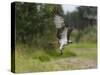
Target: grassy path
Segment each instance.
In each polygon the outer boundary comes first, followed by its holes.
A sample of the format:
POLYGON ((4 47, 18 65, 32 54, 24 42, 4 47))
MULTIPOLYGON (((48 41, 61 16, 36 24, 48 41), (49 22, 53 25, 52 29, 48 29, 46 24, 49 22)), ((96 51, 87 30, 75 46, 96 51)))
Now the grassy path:
POLYGON ((36 54, 35 52, 31 52, 29 53, 25 52, 24 48, 25 49, 24 47, 23 50, 22 52, 22 48, 17 49, 16 52, 16 63, 15 61, 16 67, 15 65, 16 69, 17 74, 18 73, 22 72, 20 73, 25 72, 39 72, 54 71, 70 70, 90 69, 92 69, 97 67, 97 48, 93 45, 92 44, 88 45, 76 45, 75 44, 65 47, 64 52, 65 53, 61 56, 56 55, 59 54, 57 53, 56 52, 55 56, 51 56, 43 51, 42 50, 36 51, 36 54), (40 61, 39 59, 41 58, 42 60, 46 60, 45 61, 40 61), (47 60, 48 58, 51 60, 47 60))
POLYGON ((73 57, 69 58, 64 58, 56 60, 52 60, 48 62, 39 62, 37 61, 33 62, 29 60, 28 59, 26 63, 21 63, 23 64, 19 66, 22 66, 15 71, 19 72, 39 72, 54 71, 58 71, 69 70, 73 70, 88 69, 92 69, 97 67, 97 64, 95 60, 89 59, 84 59, 76 57, 75 58, 73 57))
POLYGON ((92 60, 88 59, 84 59, 84 61, 82 58, 74 57, 76 58, 73 57, 71 58, 65 58, 57 60, 52 61, 48 63, 49 62, 46 63, 42 63, 45 65, 46 64, 50 65, 49 64, 53 65, 53 66, 55 69, 56 70, 70 70, 83 69, 96 68, 96 62, 95 61, 91 59, 92 60), (56 67, 57 68, 55 68, 55 67, 56 67))

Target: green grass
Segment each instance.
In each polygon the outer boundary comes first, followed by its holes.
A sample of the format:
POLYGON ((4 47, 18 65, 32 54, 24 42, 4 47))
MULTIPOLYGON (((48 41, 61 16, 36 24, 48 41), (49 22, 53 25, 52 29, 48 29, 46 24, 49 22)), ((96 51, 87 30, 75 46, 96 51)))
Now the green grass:
POLYGON ((45 50, 41 48, 31 47, 32 46, 28 47, 27 45, 18 44, 16 47, 16 52, 15 50, 16 54, 15 59, 16 60, 15 63, 16 72, 18 73, 27 72, 37 72, 41 71, 39 72, 48 71, 52 71, 67 70, 79 69, 94 68, 96 67, 97 53, 97 51, 96 44, 92 43, 88 44, 88 43, 79 44, 81 43, 77 43, 69 45, 64 48, 64 54, 62 55, 61 56, 58 49, 45 50), (92 63, 94 65, 96 65, 91 67, 92 66, 87 67, 89 66, 85 66, 90 64, 92 63), (88 61, 90 63, 85 63, 88 61), (76 61, 73 61, 74 60, 76 61))
POLYGON ((97 44, 96 46, 96 43, 75 43, 70 45, 66 48, 96 48, 97 44))

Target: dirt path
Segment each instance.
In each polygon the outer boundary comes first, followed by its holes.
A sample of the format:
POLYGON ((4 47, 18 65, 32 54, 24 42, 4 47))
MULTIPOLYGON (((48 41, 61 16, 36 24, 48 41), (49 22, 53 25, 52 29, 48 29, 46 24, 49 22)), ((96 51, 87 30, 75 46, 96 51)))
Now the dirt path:
POLYGON ((72 57, 74 58, 66 58, 50 61, 52 62, 45 63, 45 65, 51 65, 52 69, 55 70, 73 70, 86 69, 90 69, 98 67, 97 66, 97 65, 96 61, 92 60, 93 59, 88 59, 76 58, 72 57))

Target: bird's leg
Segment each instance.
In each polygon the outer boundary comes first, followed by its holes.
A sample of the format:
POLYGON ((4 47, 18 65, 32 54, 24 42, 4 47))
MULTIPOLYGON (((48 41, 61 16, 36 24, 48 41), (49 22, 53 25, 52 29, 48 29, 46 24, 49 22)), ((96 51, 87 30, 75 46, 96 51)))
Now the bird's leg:
POLYGON ((60 49, 61 55, 63 54, 63 50, 62 52, 63 48, 63 44, 61 42, 60 49))
POLYGON ((63 46, 62 42, 60 45, 60 50, 62 50, 63 46))

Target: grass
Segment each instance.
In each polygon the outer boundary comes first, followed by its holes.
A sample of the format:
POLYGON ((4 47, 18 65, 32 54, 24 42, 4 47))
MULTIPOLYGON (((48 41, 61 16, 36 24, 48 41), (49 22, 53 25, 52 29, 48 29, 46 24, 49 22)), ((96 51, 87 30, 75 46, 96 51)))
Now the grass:
POLYGON ((64 48, 64 54, 62 56, 59 54, 59 50, 57 49, 45 50, 41 48, 32 47, 28 47, 27 45, 18 44, 16 47, 15 54, 16 52, 15 61, 16 59, 15 64, 16 71, 17 73, 28 72, 37 72, 52 71, 70 70, 77 69, 95 68, 96 68, 97 55, 97 51, 96 44, 94 43, 75 43, 70 45, 69 45, 64 48))

